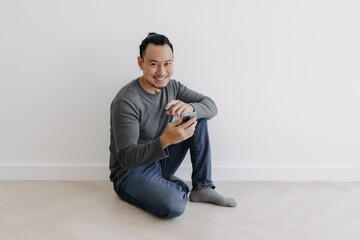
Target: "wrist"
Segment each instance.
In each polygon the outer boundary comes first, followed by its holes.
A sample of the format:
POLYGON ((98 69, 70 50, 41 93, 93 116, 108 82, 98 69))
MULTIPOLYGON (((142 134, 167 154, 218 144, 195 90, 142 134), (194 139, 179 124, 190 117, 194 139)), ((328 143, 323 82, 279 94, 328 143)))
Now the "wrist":
POLYGON ((191 105, 193 104, 187 104, 190 105, 191 109, 192 107, 192 112, 195 112, 195 108, 191 105))
POLYGON ((167 147, 172 144, 169 144, 169 143, 164 135, 160 136, 160 142, 163 149, 167 148, 167 147))

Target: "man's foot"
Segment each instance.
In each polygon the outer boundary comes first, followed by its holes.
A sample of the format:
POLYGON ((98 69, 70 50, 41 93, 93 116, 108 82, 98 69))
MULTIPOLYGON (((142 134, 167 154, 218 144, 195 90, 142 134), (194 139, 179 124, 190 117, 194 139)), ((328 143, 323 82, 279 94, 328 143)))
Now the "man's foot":
POLYGON ((207 188, 203 188, 196 190, 192 190, 190 194, 190 201, 194 202, 198 202, 211 203, 222 206, 230 207, 234 207, 236 206, 236 202, 231 198, 227 198, 223 196, 218 193, 213 189, 210 187, 205 187, 207 188))

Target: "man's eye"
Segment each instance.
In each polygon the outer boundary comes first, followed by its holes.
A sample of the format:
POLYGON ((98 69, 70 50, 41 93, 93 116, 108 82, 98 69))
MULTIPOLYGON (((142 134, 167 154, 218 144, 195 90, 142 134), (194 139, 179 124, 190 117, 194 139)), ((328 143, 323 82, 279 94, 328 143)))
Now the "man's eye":
POLYGON ((157 64, 156 63, 152 63, 151 66, 157 66, 157 64))
POLYGON ((167 62, 166 65, 166 66, 170 66, 171 64, 171 62, 167 62))

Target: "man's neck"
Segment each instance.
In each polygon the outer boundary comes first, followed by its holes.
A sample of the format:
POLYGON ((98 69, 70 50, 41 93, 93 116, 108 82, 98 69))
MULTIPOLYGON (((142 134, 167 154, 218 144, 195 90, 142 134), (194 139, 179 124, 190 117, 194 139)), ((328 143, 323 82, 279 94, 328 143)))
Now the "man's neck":
POLYGON ((147 92, 151 94, 158 94, 160 91, 160 89, 156 88, 147 82, 146 81, 143 76, 141 78, 140 76, 139 82, 141 87, 147 92))

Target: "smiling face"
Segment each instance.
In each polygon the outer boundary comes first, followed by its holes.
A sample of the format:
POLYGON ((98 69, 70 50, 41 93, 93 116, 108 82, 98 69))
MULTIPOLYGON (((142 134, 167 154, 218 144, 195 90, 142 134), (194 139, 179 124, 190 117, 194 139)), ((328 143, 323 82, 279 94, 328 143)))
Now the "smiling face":
POLYGON ((162 45, 149 44, 146 48, 143 58, 138 57, 138 64, 140 68, 143 72, 143 76, 139 80, 140 84, 143 88, 143 89, 152 94, 159 93, 162 88, 166 87, 166 86, 170 80, 173 73, 173 65, 174 57, 171 49, 168 44, 162 45))

